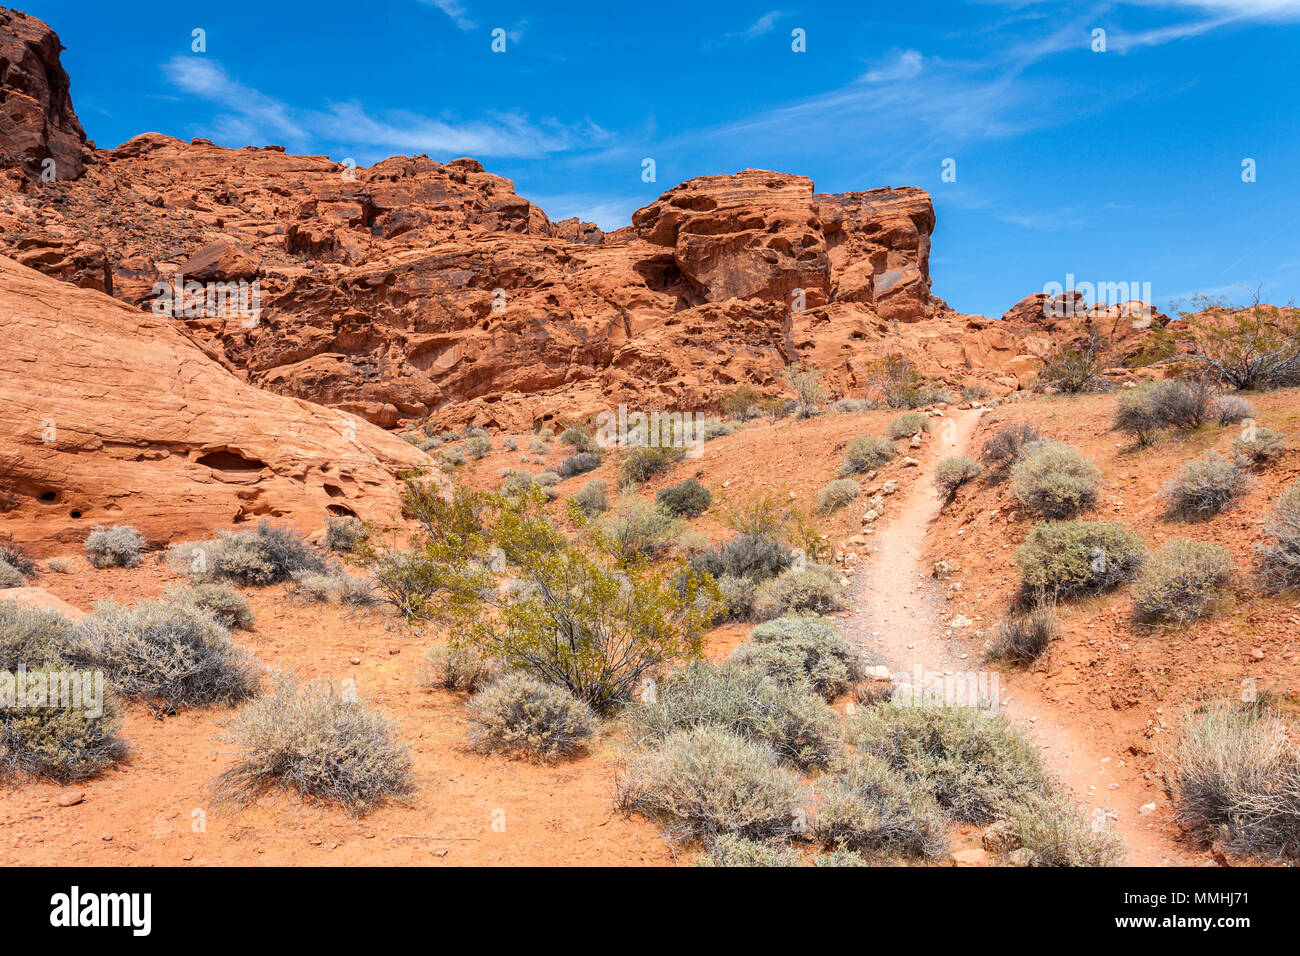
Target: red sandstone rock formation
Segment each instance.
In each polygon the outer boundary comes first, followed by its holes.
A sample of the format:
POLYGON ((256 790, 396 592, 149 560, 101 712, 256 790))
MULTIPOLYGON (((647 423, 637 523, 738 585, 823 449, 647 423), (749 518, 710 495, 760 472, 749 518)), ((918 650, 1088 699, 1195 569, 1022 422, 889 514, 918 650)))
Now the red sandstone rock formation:
POLYGON ((85 134, 74 113, 69 90, 69 77, 60 64, 61 45, 57 36, 45 23, 21 12, 0 8, 0 167, 18 167, 27 176, 39 177, 46 168, 43 161, 53 159, 52 175, 69 181, 81 176, 88 148, 85 134))

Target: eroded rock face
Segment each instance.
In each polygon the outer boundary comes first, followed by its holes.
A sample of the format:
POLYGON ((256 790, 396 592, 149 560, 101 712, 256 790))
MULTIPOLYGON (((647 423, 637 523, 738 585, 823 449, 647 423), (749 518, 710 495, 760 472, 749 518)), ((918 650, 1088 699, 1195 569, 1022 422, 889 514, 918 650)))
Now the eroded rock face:
POLYGON ((400 514, 398 472, 429 463, 429 458, 398 438, 351 415, 249 386, 211 360, 175 323, 126 306, 98 292, 77 288, 0 258, 0 451, 0 531, 43 552, 80 543, 95 525, 131 524, 155 544, 195 536, 264 516, 289 521, 309 532, 322 526, 328 514, 349 514, 387 524, 400 514))
POLYGON ((20 12, 0 8, 0 166, 20 168, 27 176, 39 177, 45 169, 44 160, 54 160, 53 175, 62 180, 74 180, 82 174, 87 146, 85 134, 74 112, 69 89, 70 81, 60 62, 61 45, 56 34, 44 22, 20 12))

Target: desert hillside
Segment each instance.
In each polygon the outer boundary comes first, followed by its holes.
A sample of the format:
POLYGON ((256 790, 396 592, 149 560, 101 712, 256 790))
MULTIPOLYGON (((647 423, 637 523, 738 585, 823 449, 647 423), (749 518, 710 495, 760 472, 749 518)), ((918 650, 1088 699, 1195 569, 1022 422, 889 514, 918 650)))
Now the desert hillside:
POLYGON ((998 316, 963 315, 947 306, 929 263, 936 218, 930 195, 913 185, 824 194, 801 174, 751 169, 683 181, 610 232, 573 218, 557 222, 477 160, 395 156, 363 168, 262 143, 235 149, 146 131, 111 149, 87 140, 51 26, 0 7, 0 672, 0 847, 8 860, 37 865, 268 865, 1167 866, 1291 864, 1300 854, 1300 758, 1296 752, 1300 638, 1300 311, 1209 302, 1173 319, 1144 304, 1031 293, 998 316), (68 680, 91 697, 50 700, 68 680), (36 675, 40 700, 14 693, 36 675))

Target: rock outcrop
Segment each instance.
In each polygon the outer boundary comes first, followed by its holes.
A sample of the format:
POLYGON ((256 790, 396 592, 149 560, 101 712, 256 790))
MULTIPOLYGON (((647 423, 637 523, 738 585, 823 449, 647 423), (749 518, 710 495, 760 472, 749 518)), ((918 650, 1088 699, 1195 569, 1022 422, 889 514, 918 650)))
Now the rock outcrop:
POLYGON ((0 167, 16 167, 29 177, 40 177, 43 173, 60 180, 73 180, 82 175, 88 147, 85 134, 74 112, 70 92, 70 81, 60 62, 61 44, 56 34, 44 22, 20 12, 0 7, 0 167))
POLYGON ((328 514, 348 514, 391 523, 400 512, 396 474, 431 462, 402 440, 351 415, 249 386, 219 366, 174 322, 126 306, 98 292, 75 288, 0 257, 0 502, 0 533, 48 552, 54 545, 80 544, 95 525, 131 524, 157 544, 266 516, 291 521, 308 532, 322 526, 328 514))

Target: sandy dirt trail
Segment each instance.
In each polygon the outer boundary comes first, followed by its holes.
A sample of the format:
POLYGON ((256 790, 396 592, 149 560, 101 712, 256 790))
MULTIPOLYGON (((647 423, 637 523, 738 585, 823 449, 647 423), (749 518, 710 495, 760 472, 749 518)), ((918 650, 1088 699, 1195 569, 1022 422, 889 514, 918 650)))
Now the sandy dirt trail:
MULTIPOLYGON (((875 550, 850 589, 850 612, 844 623, 849 636, 895 671, 921 676, 926 683, 940 674, 951 678, 981 671, 980 641, 955 633, 944 623, 946 599, 922 560, 927 531, 943 505, 932 482, 933 465, 944 457, 965 453, 982 412, 972 410, 954 412, 946 419, 932 419, 924 475, 887 500, 885 516, 873 538, 875 550)), ((1031 677, 986 670, 989 681, 996 674, 998 695, 1004 715, 1022 728, 1043 752, 1045 761, 1079 801, 1094 813, 1103 813, 1128 844, 1128 865, 1187 865, 1201 862, 1168 839, 1151 818, 1140 813, 1142 805, 1166 802, 1157 783, 1145 780, 1123 753, 1102 753, 1089 742, 1087 723, 1037 697, 1029 686, 1031 677)), ((967 575, 978 575, 978 569, 969 568, 967 575)))

